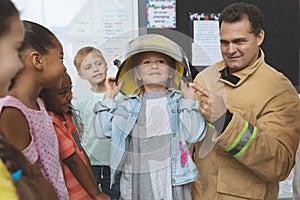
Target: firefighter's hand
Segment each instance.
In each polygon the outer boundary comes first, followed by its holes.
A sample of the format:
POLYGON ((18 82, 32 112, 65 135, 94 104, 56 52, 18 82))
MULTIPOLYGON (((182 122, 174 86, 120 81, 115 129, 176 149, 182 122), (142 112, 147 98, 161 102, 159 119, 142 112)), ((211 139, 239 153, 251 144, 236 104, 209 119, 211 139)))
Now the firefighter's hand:
POLYGON ((199 109, 201 113, 206 120, 210 122, 214 122, 215 121, 225 113, 227 109, 226 105, 224 101, 224 97, 220 96, 217 95, 200 86, 197 84, 193 84, 192 86, 196 91, 200 93, 198 100, 200 101, 200 107, 199 109))

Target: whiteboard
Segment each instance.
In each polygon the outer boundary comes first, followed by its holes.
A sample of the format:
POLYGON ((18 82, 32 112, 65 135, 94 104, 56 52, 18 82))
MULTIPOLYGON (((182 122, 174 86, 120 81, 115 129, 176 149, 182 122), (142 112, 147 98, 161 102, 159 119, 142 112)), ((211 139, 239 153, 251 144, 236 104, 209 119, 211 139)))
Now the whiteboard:
POLYGON ((114 76, 117 70, 113 63, 114 59, 124 53, 125 45, 131 40, 138 35, 138 0, 52 0, 12 0, 21 13, 21 19, 33 21, 45 26, 53 32, 61 42, 64 49, 65 58, 64 62, 68 72, 71 76, 73 84, 79 82, 73 60, 76 53, 81 47, 91 45, 99 49, 104 55, 109 66, 108 75, 114 76))

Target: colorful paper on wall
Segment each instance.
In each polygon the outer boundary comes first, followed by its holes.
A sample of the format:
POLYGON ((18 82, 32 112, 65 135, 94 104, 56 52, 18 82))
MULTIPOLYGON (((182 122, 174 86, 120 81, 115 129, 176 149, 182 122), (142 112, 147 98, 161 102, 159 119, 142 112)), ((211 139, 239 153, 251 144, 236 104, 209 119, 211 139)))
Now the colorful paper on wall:
POLYGON ((146 8, 147 22, 147 28, 176 28, 176 1, 174 0, 147 0, 146 8))
POLYGON ((192 23, 193 29, 193 37, 194 41, 192 45, 192 65, 197 66, 207 66, 211 65, 216 62, 222 60, 220 48, 220 44, 219 27, 218 20, 221 13, 189 13, 189 17, 192 23))

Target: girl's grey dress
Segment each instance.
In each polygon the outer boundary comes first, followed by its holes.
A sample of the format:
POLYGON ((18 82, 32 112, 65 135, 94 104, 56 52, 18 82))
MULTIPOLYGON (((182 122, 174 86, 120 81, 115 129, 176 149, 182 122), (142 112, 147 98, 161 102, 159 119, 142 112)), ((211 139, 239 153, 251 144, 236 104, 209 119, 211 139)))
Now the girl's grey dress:
POLYGON ((124 166, 121 178, 121 193, 129 195, 121 197, 124 199, 143 200, 172 200, 187 200, 191 199, 191 196, 188 184, 174 187, 172 187, 171 180, 171 133, 172 133, 170 117, 168 113, 167 104, 167 98, 164 92, 143 93, 142 106, 137 121, 130 136, 126 162, 124 166))

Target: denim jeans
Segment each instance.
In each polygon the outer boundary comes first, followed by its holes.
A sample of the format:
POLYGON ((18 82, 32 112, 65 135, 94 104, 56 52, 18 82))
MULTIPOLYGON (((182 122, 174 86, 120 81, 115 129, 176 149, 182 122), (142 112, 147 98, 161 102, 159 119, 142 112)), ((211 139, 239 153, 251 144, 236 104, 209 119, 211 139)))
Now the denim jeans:
POLYGON ((106 166, 93 165, 92 168, 94 175, 98 185, 102 192, 106 193, 106 194, 110 195, 110 196, 112 200, 116 200, 120 198, 120 175, 116 176, 116 179, 114 184, 110 190, 110 167, 106 166))

